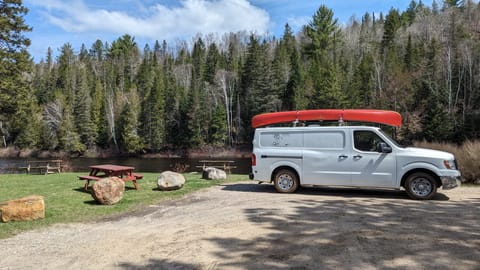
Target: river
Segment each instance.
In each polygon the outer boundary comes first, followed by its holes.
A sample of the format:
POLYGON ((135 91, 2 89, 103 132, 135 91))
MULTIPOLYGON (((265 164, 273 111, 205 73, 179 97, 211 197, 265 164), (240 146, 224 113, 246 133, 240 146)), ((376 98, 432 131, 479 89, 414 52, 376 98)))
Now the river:
MULTIPOLYGON (((64 161, 65 170, 75 172, 88 172, 91 165, 106 164, 112 164, 130 166, 135 167, 135 171, 142 172, 157 172, 159 173, 167 170, 171 170, 185 172, 200 172, 202 169, 196 166, 201 166, 200 160, 204 160, 206 158, 72 158, 64 161)), ((251 162, 250 158, 221 158, 208 160, 230 160, 235 162, 231 171, 232 173, 239 174, 248 174, 251 170, 251 162)), ((43 159, 25 158, 4 158, 0 160, 0 173, 7 173, 11 167, 17 166, 28 161, 38 161, 43 159)))

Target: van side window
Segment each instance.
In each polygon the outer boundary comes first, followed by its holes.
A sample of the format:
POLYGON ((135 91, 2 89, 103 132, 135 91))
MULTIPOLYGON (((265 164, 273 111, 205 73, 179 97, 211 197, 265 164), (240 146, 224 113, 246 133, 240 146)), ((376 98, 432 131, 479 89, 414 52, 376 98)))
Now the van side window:
POLYGON ((376 133, 369 131, 354 131, 354 145, 357 150, 371 152, 378 152, 377 146, 378 147, 379 142, 384 142, 376 133))
POLYGON ((305 132, 304 135, 305 147, 308 148, 318 149, 331 150, 340 150, 345 148, 345 133, 341 131, 316 131, 314 132, 305 132))

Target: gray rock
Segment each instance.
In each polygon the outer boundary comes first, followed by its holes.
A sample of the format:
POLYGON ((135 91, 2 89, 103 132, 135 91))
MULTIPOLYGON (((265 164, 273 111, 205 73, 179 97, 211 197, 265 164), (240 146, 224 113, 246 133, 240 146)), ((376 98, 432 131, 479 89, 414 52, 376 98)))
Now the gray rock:
POLYGON ((179 189, 183 187, 185 183, 185 179, 183 175, 182 174, 170 171, 166 171, 161 173, 157 181, 157 185, 159 189, 165 191, 170 190, 174 190, 179 189))
POLYGON ((203 170, 202 177, 203 179, 212 180, 225 180, 227 179, 227 175, 225 171, 214 167, 207 167, 203 170))

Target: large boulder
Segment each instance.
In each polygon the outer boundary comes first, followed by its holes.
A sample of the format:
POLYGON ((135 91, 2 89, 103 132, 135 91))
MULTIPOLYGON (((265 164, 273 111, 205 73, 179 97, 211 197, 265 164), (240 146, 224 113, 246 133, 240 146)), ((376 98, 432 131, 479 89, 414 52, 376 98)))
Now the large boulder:
POLYGON ((225 180, 227 179, 227 175, 225 171, 214 167, 207 167, 203 170, 202 177, 203 179, 212 180, 225 180))
POLYGON ((125 189, 125 184, 123 180, 117 177, 107 177, 95 182, 92 187, 92 191, 91 193, 93 198, 99 203, 105 205, 112 205, 117 203, 123 198, 123 194, 125 189))
POLYGON ((163 191, 170 190, 174 190, 179 189, 183 187, 185 183, 185 179, 183 175, 182 174, 170 171, 166 171, 161 173, 157 181, 157 185, 160 190, 165 190, 163 191))
POLYGON ((4 202, 0 203, 0 218, 2 222, 17 221, 26 221, 39 219, 43 219, 45 216, 45 205, 43 197, 37 195, 33 195, 19 199, 11 200, 4 202))

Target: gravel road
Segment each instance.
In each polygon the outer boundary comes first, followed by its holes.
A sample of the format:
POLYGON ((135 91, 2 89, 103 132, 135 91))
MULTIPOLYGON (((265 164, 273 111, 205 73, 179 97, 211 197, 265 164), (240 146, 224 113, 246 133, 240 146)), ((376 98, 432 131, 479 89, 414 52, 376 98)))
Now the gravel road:
POLYGON ((380 191, 349 189, 308 188, 294 194, 276 194, 272 185, 243 182, 213 187, 187 196, 181 199, 154 205, 142 211, 93 223, 77 224, 62 224, 41 230, 24 233, 12 238, 0 240, 0 269, 363 269, 480 269, 480 188, 463 187, 447 191, 439 190, 439 194, 431 201, 411 201, 403 191, 380 191))

